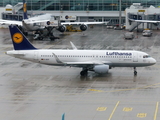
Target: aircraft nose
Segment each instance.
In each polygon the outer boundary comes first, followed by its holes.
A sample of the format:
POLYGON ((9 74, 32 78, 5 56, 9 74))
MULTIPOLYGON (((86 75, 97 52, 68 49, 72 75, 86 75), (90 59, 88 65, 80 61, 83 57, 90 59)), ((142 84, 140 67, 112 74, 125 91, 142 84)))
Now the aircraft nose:
POLYGON ((156 61, 153 57, 151 61, 154 65, 156 62, 156 61))

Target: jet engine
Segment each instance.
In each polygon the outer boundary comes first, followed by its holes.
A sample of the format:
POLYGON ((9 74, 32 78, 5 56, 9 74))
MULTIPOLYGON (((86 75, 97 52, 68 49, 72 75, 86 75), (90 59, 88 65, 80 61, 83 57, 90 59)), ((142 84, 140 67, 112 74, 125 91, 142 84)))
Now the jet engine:
POLYGON ((109 65, 98 65, 94 66, 93 70, 97 73, 102 74, 107 73, 109 69, 109 65))
POLYGON ((84 24, 83 24, 81 25, 80 26, 80 30, 84 31, 87 30, 88 26, 84 24))
POLYGON ((61 32, 65 32, 66 30, 66 26, 64 25, 60 25, 62 26, 59 26, 58 30, 61 32))
POLYGON ((46 21, 48 22, 45 24, 50 25, 50 21, 46 21))

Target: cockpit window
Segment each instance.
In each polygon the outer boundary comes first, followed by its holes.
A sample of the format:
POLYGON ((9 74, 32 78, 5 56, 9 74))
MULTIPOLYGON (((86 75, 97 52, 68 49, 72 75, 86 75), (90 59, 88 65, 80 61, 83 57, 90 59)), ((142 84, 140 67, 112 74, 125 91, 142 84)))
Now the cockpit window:
POLYGON ((144 55, 143 58, 149 58, 151 56, 147 55, 144 55))

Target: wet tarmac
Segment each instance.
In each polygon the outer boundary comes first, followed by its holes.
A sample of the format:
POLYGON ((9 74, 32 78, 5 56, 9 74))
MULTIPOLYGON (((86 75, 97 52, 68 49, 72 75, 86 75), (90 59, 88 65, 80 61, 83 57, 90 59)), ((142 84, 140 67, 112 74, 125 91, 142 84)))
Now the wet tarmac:
POLYGON ((42 41, 34 41, 30 36, 30 41, 38 48, 71 49, 70 40, 80 49, 121 49, 138 50, 146 52, 156 59, 158 61, 155 65, 147 67, 137 68, 138 75, 135 77, 133 73, 133 68, 112 68, 107 75, 98 75, 93 72, 89 72, 87 77, 80 77, 80 68, 59 67, 43 65, 22 60, 11 57, 4 54, 5 51, 13 49, 8 29, 0 29, 0 87, 0 119, 5 120, 61 120, 62 113, 65 113, 65 120, 139 120, 143 119, 148 120, 160 120, 160 111, 159 109, 160 105, 159 100, 160 102, 160 31, 153 31, 153 37, 144 37, 139 33, 135 33, 135 38, 132 40, 125 40, 123 35, 126 30, 118 30, 108 29, 104 26, 94 26, 94 28, 84 32, 67 33, 63 34, 55 31, 55 36, 60 36, 60 39, 53 41, 48 40, 42 41))

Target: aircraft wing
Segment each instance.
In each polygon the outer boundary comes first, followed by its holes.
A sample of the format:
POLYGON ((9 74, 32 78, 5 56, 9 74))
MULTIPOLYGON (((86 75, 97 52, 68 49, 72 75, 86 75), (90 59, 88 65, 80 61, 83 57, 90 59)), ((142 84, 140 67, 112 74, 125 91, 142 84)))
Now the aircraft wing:
POLYGON ((109 61, 87 61, 83 62, 65 62, 64 64, 68 66, 77 67, 84 67, 91 68, 95 66, 93 65, 108 65, 113 64, 109 61))
POLYGON ((139 20, 129 19, 129 20, 137 22, 148 23, 160 23, 160 21, 147 20, 139 20))
POLYGON ((88 24, 86 25, 93 24, 105 24, 109 22, 62 22, 61 25, 77 25, 88 24))
POLYGON ((70 66, 70 64, 75 65, 96 65, 100 64, 98 65, 103 64, 111 64, 111 62, 109 61, 104 61, 94 60, 96 61, 91 61, 77 62, 65 62, 65 64, 69 64, 70 66))
POLYGON ((25 22, 29 24, 37 23, 41 23, 51 21, 49 20, 26 20, 25 22))
POLYGON ((86 67, 90 68, 91 66, 91 68, 95 65, 99 65, 104 63, 100 62, 96 61, 98 62, 95 61, 86 61, 84 62, 65 62, 64 64, 68 66, 77 67, 86 67))
POLYGON ((91 65, 100 64, 104 64, 102 62, 96 61, 87 61, 85 62, 65 62, 65 64, 72 65, 91 65))
POLYGON ((40 23, 44 23, 44 25, 51 26, 58 26, 58 20, 51 20, 47 19, 45 20, 24 20, 25 23, 28 24, 40 23))
POLYGON ((52 53, 54 56, 57 62, 58 63, 62 63, 66 65, 74 66, 78 67, 89 66, 97 65, 106 64, 111 64, 111 62, 109 61, 101 61, 97 60, 95 61, 91 61, 77 62, 63 62, 53 53, 52 53))
POLYGON ((21 21, 17 21, 7 20, 0 19, 0 24, 3 25, 14 25, 12 24, 17 25, 18 25, 22 26, 22 22, 21 21))

